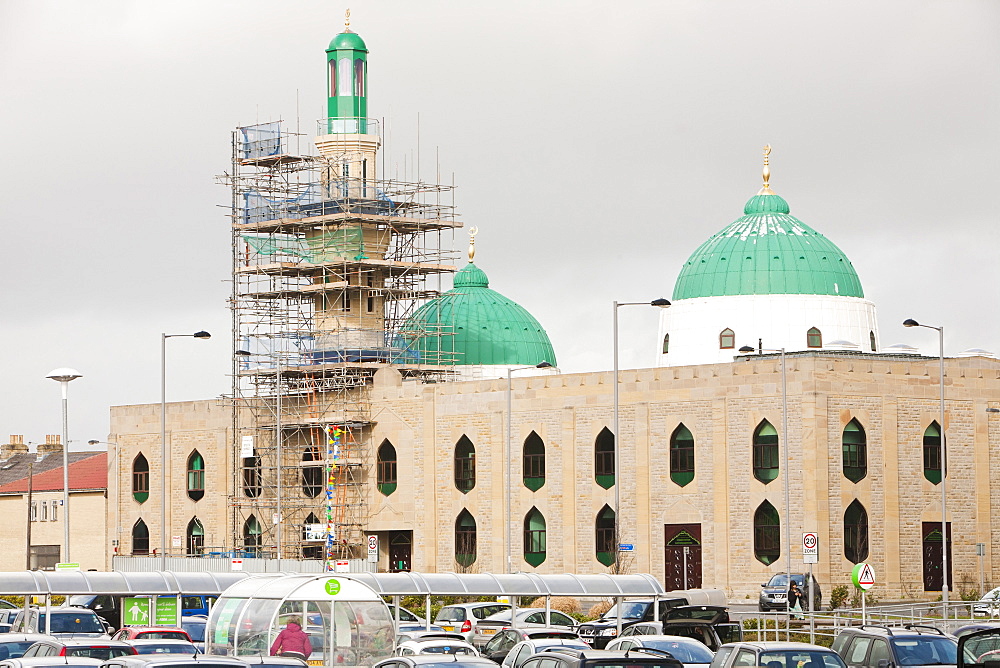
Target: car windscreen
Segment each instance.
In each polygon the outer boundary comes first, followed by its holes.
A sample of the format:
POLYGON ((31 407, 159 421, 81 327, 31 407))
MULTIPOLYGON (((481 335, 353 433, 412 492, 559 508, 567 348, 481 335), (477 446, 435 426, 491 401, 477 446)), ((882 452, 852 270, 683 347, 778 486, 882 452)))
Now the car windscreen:
POLYGON ((18 642, 8 641, 0 642, 0 655, 4 658, 16 658, 21 657, 26 650, 35 642, 33 641, 22 641, 18 642), (5 649, 7 653, 3 653, 5 649))
POLYGON ((421 648, 420 653, 423 654, 473 654, 476 652, 471 648, 463 646, 442 645, 440 646, 428 646, 421 648))
MULTIPOLYGON (((82 610, 77 613, 53 613, 49 630, 53 633, 105 633, 105 629, 96 614, 89 612, 85 614, 82 610)), ((39 616, 39 631, 46 630, 46 614, 42 612, 39 616)))
POLYGON ((419 663, 419 668, 483 668, 483 664, 480 662, 463 662, 460 658, 456 661, 449 661, 438 663, 431 663, 423 662, 419 663))
MULTIPOLYGON (((788 582, 788 573, 778 573, 780 574, 775 574, 771 577, 766 586, 771 587, 787 586, 788 582)), ((792 580, 801 586, 804 586, 805 582, 805 576, 801 574, 792 574, 792 580)))
POLYGON ((668 652, 675 658, 684 663, 710 663, 715 655, 704 645, 697 642, 685 642, 666 640, 642 640, 642 646, 664 651, 668 652))
POLYGON ((193 644, 186 642, 176 642, 172 643, 166 642, 161 643, 141 643, 133 645, 139 654, 196 654, 198 651, 193 644))
POLYGON ((151 631, 147 632, 141 632, 136 635, 137 639, 160 640, 182 640, 187 641, 188 637, 188 634, 178 631, 151 631))
POLYGON ((681 664, 677 661, 671 661, 667 659, 639 660, 633 657, 619 659, 605 659, 586 661, 582 664, 582 668, 680 668, 681 664))
POLYGON ((67 647, 65 651, 65 656, 84 657, 99 659, 105 661, 120 656, 133 655, 132 649, 128 647, 89 647, 84 646, 80 647, 67 647))
POLYGON ((768 668, 847 668, 845 664, 839 655, 831 651, 788 650, 782 651, 762 652, 757 663, 768 668))
POLYGON ((69 598, 68 604, 72 606, 80 606, 85 607, 89 605, 97 596, 91 595, 74 595, 69 598))
POLYGON ((606 618, 641 619, 644 615, 649 606, 649 602, 634 602, 624 601, 613 606, 602 616, 606 618))
POLYGON ((579 637, 576 633, 565 631, 554 631, 532 632, 526 632, 527 637, 531 639, 557 639, 561 638, 566 639, 578 639, 579 637))
POLYGON ((957 663, 957 644, 949 638, 942 636, 922 636, 896 637, 891 639, 900 666, 925 665, 948 665, 957 663))

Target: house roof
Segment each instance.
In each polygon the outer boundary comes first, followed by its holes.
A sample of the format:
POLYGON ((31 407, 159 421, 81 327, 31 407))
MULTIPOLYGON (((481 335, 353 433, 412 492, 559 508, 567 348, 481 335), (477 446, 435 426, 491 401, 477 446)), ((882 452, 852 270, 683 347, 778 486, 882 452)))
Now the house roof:
MULTIPOLYGON (((71 490, 105 489, 107 485, 107 452, 79 452, 69 454, 69 486, 71 490)), ((0 477, 0 494, 12 494, 28 492, 28 463, 37 460, 34 454, 16 455, 6 460, 0 468, 0 473, 5 474, 0 477)), ((63 489, 62 458, 60 453, 52 453, 33 465, 32 486, 34 492, 55 491, 63 489)))

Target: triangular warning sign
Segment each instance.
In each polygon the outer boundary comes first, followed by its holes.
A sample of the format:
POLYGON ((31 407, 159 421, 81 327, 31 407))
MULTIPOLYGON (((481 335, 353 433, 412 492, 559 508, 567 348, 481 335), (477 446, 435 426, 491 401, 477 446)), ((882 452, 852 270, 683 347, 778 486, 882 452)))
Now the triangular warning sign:
POLYGON ((865 563, 858 577, 858 583, 861 585, 873 585, 875 582, 875 576, 871 566, 865 563))

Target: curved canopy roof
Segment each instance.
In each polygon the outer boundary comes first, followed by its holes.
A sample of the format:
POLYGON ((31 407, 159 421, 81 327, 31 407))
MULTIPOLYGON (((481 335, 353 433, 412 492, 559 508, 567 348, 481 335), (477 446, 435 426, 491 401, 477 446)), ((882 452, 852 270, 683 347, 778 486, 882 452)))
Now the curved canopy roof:
POLYGON ((233 584, 247 577, 247 573, 237 572, 216 573, 208 572, 140 572, 54 571, 19 571, 15 572, 0 572, 0 594, 39 595, 54 594, 61 595, 90 594, 127 595, 131 594, 172 595, 183 593, 214 594, 220 593, 233 584))

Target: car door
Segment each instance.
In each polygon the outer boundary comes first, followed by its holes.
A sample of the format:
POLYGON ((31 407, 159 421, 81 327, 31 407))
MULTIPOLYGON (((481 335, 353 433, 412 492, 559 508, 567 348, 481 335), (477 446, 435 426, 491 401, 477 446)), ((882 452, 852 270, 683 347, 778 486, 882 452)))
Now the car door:
POLYGON ((716 653, 711 664, 710 668, 722 668, 727 664, 727 660, 734 651, 734 647, 721 647, 716 653))
POLYGON ((757 661, 756 654, 752 649, 742 648, 737 651, 734 659, 731 665, 734 666, 754 666, 758 665, 757 661))
POLYGON ((873 638, 862 636, 855 636, 843 656, 849 668, 864 668, 869 665, 867 661, 868 653, 872 643, 873 638))
POLYGON ((879 666, 880 661, 887 661, 892 664, 892 657, 887 642, 880 638, 873 638, 867 661, 867 665, 876 668, 879 666))

